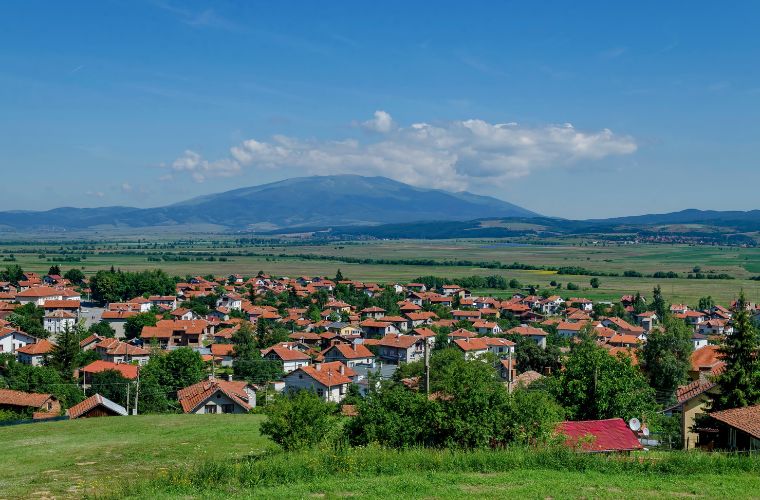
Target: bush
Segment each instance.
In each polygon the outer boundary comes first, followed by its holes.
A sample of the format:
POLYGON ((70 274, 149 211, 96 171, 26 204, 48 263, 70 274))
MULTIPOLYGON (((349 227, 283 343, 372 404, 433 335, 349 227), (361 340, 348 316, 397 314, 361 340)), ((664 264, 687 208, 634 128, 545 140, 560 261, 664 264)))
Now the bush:
POLYGON ((337 405, 325 402, 314 393, 305 389, 297 392, 278 396, 273 404, 265 408, 264 412, 267 416, 267 420, 261 424, 261 434, 269 437, 287 451, 303 449, 310 447, 322 442, 329 442, 336 436, 337 426, 337 405))

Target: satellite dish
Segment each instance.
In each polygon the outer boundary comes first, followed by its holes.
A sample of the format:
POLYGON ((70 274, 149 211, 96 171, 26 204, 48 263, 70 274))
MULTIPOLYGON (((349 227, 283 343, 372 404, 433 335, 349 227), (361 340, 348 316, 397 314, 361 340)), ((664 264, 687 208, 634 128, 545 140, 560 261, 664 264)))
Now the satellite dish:
POLYGON ((628 424, 630 429, 635 432, 637 432, 641 429, 641 425, 640 421, 636 418, 631 418, 633 419, 630 419, 628 424))
POLYGON ((646 437, 648 437, 650 434, 650 432, 648 428, 647 427, 643 427, 641 430, 642 434, 646 437))

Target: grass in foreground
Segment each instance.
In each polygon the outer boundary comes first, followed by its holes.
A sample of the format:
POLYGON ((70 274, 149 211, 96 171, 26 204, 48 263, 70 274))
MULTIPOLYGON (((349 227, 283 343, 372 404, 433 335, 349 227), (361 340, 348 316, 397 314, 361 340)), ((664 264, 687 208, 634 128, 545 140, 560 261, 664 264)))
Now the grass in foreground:
POLYGON ((165 473, 154 478, 113 491, 112 495, 155 498, 194 497, 209 498, 228 497, 288 498, 314 496, 342 497, 351 495, 375 498, 394 496, 421 498, 491 497, 560 498, 584 497, 621 498, 651 498, 661 496, 737 497, 742 498, 756 497, 760 487, 760 458, 678 453, 645 454, 628 457, 577 454, 565 449, 535 450, 476 451, 472 452, 423 450, 394 451, 371 447, 338 451, 316 450, 299 453, 281 453, 243 460, 234 464, 209 461, 194 469, 165 473))
POLYGON ((157 415, 145 416, 101 418, 0 427, 0 497, 80 497, 84 494, 98 495, 118 484, 134 483, 165 471, 184 470, 204 460, 234 460, 250 454, 262 452, 270 442, 259 435, 259 427, 262 417, 258 415, 157 415))

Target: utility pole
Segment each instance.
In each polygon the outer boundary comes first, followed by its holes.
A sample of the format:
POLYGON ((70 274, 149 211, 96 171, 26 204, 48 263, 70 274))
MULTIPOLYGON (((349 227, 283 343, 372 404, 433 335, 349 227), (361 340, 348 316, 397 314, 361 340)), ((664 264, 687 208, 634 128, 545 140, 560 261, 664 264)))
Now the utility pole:
POLYGON ((140 386, 140 370, 138 365, 138 372, 137 379, 136 392, 134 402, 133 415, 137 415, 138 407, 139 390, 140 386))
POLYGON ((513 379, 512 374, 513 376, 512 365, 512 353, 513 352, 509 351, 508 362, 508 370, 509 368, 508 377, 508 383, 509 391, 507 392, 512 392, 513 379))
POLYGON ((129 382, 127 382, 127 391, 126 406, 127 414, 129 414, 129 409, 130 393, 130 389, 131 383, 129 382))
POLYGON ((430 395, 430 370, 429 347, 428 340, 426 337, 424 340, 424 361, 425 369, 424 367, 425 383, 425 387, 426 395, 430 395))

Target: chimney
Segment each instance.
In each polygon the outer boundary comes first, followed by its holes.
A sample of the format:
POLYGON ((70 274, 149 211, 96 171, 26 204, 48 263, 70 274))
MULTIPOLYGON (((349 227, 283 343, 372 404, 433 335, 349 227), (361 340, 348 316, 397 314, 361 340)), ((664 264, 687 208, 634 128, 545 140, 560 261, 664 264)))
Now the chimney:
POLYGON ((339 368, 339 372, 341 375, 345 374, 345 365, 342 363, 340 363, 339 368))
POLYGON ((352 348, 355 353, 357 349, 357 345, 356 343, 352 343, 352 348))
POLYGON ((319 363, 315 365, 315 369, 318 371, 321 371, 321 367, 322 367, 321 363, 319 363))
POLYGON ((550 376, 551 374, 551 368, 549 367, 544 367, 544 375, 546 376, 550 376))
POLYGON ((227 381, 232 382, 233 380, 233 376, 232 374, 228 374, 227 377, 227 381))

